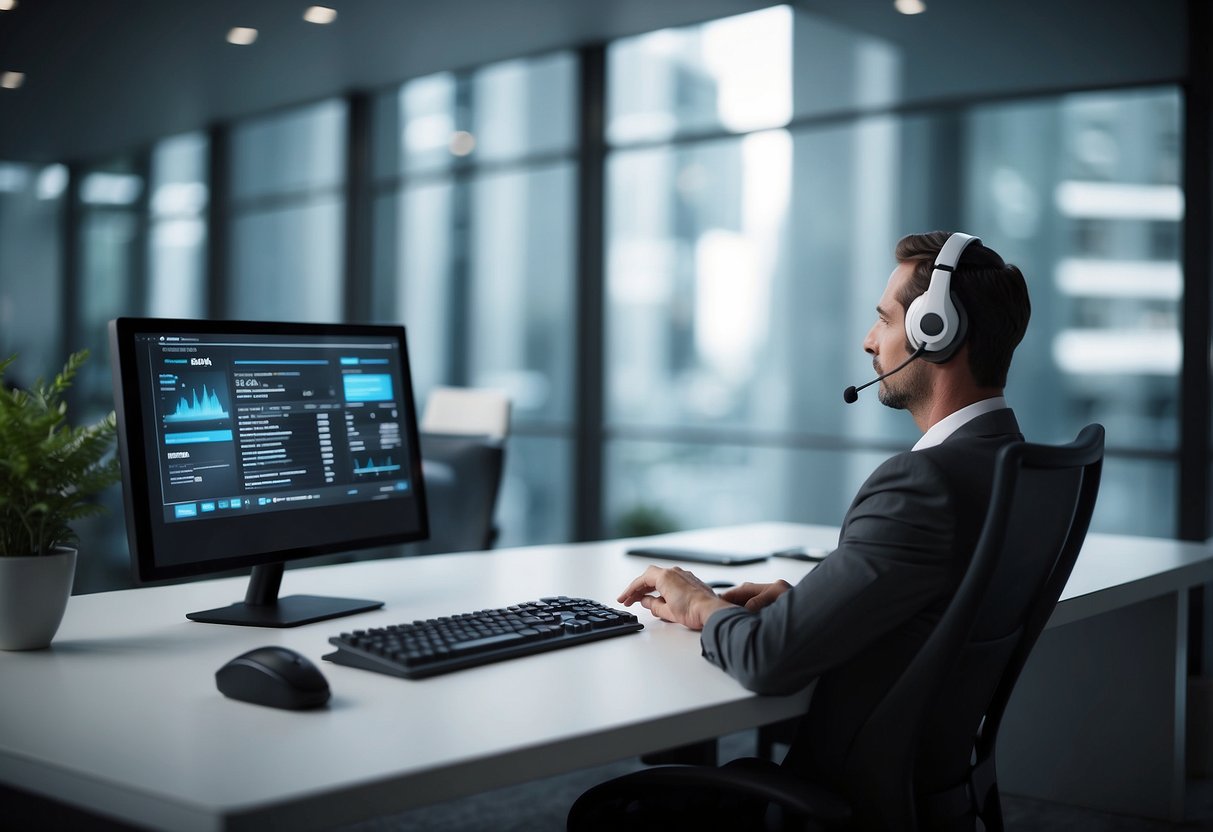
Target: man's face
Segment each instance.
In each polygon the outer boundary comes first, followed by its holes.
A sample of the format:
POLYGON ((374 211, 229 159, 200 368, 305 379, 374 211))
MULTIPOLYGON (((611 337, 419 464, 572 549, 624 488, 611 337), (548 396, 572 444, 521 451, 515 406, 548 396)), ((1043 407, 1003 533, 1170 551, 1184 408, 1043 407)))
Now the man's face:
MULTIPOLYGON (((905 311, 897 298, 901 288, 911 279, 914 264, 902 263, 894 269, 877 306, 877 319, 863 342, 864 350, 873 356, 873 366, 878 375, 888 371, 902 363, 912 354, 906 339, 904 320, 905 311)), ((929 367, 921 361, 915 361, 899 372, 881 382, 878 389, 878 397, 882 404, 892 408, 911 410, 930 396, 930 382, 929 367)))

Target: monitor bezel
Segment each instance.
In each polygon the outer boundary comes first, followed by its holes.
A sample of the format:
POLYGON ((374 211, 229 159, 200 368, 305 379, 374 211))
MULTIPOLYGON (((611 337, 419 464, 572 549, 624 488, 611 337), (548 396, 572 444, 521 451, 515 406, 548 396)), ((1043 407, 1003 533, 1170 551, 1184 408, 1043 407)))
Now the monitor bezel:
MULTIPOLYGON (((318 323, 120 317, 109 322, 111 371, 127 531, 133 575, 138 584, 201 576, 343 552, 420 541, 429 538, 429 523, 421 461, 417 416, 404 326, 380 324, 318 323), (410 452, 409 473, 418 510, 419 527, 396 534, 354 537, 326 544, 297 546, 228 557, 165 565, 156 561, 150 486, 143 473, 148 467, 147 439, 136 356, 136 338, 141 334, 315 336, 393 338, 400 346, 403 403, 406 411, 403 421, 410 452)), ((307 509, 311 511, 341 511, 339 507, 307 509)))

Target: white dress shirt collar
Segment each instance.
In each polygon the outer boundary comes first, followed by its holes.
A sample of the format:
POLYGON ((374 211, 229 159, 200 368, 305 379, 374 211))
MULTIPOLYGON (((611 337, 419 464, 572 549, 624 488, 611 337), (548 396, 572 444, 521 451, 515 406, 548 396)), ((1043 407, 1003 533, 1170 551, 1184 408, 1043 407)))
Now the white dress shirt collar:
POLYGON ((976 418, 990 412, 1008 407, 1005 396, 996 396, 991 398, 979 401, 962 408, 952 413, 929 428, 911 450, 916 451, 932 447, 942 443, 961 427, 976 418))

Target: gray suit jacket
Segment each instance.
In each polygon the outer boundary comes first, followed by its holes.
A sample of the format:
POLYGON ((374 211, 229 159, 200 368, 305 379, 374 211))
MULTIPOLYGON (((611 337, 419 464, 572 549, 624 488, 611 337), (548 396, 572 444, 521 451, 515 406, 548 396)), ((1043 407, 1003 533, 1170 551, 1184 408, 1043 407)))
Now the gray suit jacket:
POLYGON ((987 412, 964 425, 938 446, 892 457, 875 470, 857 494, 844 519, 837 548, 793 588, 756 614, 739 608, 719 611, 710 616, 700 639, 705 657, 755 692, 770 694, 794 693, 822 675, 830 677, 815 689, 811 711, 821 717, 820 730, 832 736, 826 742, 814 743, 826 757, 830 746, 840 753, 857 726, 848 724, 848 713, 858 720, 901 672, 934 627, 955 590, 976 546, 991 494, 995 457, 1003 445, 1023 439, 1011 409, 987 412))

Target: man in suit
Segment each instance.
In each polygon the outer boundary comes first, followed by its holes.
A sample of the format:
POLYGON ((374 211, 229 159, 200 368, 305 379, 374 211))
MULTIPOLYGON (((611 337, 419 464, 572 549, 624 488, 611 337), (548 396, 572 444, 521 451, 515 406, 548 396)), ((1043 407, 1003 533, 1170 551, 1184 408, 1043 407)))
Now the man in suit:
POLYGON ((896 677, 928 636, 958 584, 978 539, 990 496, 995 456, 1003 445, 1024 438, 1002 394, 1013 352, 1026 330, 1031 307, 1021 271, 976 241, 963 247, 951 278, 951 292, 968 321, 953 342, 933 356, 909 343, 905 316, 913 301, 928 290, 937 258, 952 234, 936 232, 904 237, 895 248, 897 264, 876 309, 877 319, 862 344, 878 374, 909 363, 879 383, 879 400, 887 406, 908 411, 924 434, 911 451, 896 455, 877 468, 859 490, 843 522, 837 548, 794 587, 784 581, 767 584, 746 583, 720 596, 686 569, 649 566, 617 599, 626 606, 638 602, 662 619, 702 631, 702 655, 753 691, 770 694, 793 693, 824 674, 830 679, 815 690, 809 729, 815 733, 803 764, 826 776, 858 726, 848 722, 846 715, 867 712, 855 697, 878 696, 896 677))

